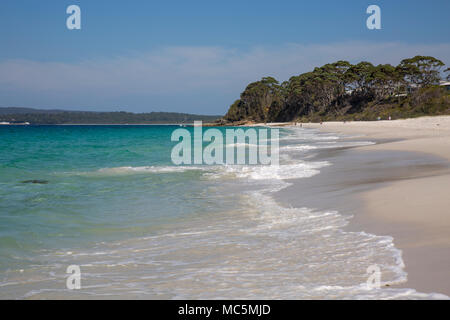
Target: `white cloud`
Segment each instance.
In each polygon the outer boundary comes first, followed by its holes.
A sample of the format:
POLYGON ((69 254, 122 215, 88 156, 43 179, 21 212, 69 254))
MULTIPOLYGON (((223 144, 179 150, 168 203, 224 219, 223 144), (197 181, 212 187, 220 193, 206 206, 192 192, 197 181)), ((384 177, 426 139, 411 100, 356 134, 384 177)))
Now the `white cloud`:
MULTIPOLYGON (((247 50, 219 47, 166 47, 138 55, 132 56, 100 59, 71 63, 30 61, 26 60, 8 60, 0 63, 0 95, 3 105, 22 105, 27 101, 34 101, 36 105, 56 105, 64 107, 64 101, 69 105, 112 105, 116 102, 127 104, 127 99, 133 96, 134 104, 138 104, 140 99, 152 104, 152 97, 158 96, 160 100, 165 97, 188 96, 190 101, 185 101, 186 111, 196 111, 188 109, 199 104, 206 95, 218 94, 230 101, 218 101, 221 113, 235 99, 248 83, 269 75, 283 81, 294 75, 311 70, 315 67, 338 60, 347 60, 354 62, 365 60, 375 63, 386 63, 397 64, 401 59, 419 54, 434 56, 450 64, 450 43, 436 44, 421 44, 354 42, 347 43, 302 45, 298 44, 288 44, 277 47, 255 47, 247 50)), ((176 106, 167 105, 168 109, 182 111, 176 106)), ((211 95, 208 101, 214 101, 211 95)))

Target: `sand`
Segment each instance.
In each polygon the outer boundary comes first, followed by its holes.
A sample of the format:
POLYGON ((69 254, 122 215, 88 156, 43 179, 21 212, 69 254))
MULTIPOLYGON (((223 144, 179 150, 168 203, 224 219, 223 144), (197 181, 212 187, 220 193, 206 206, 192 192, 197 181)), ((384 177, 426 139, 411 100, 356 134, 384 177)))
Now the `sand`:
MULTIPOLYGON (((351 221, 366 231, 379 235, 393 235, 395 245, 403 251, 403 257, 408 275, 408 282, 402 286, 413 288, 419 291, 443 293, 450 296, 450 170, 439 171, 431 171, 423 176, 405 176, 379 183, 376 187, 361 193, 363 211, 351 221)), ((303 124, 303 128, 315 128, 324 131, 355 135, 379 141, 385 139, 389 141, 370 146, 359 147, 357 150, 369 152, 383 152, 406 151, 437 156, 450 163, 450 116, 438 116, 404 120, 367 122, 329 122, 321 124, 303 124)))

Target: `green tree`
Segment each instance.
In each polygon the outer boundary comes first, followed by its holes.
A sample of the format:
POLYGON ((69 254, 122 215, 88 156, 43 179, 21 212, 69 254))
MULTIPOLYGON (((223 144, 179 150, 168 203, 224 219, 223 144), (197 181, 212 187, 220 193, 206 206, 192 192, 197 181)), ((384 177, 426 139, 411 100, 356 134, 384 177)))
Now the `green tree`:
POLYGON ((260 122, 273 121, 281 110, 284 103, 283 98, 282 89, 277 80, 272 77, 264 77, 259 81, 249 84, 241 95, 240 99, 234 102, 229 111, 225 117, 226 120, 235 121, 237 118, 251 120, 260 122))
POLYGON ((405 82, 420 87, 424 87, 432 85, 438 84, 440 79, 440 71, 445 64, 440 60, 430 56, 415 56, 415 57, 407 59, 402 60, 398 67, 398 70, 401 74, 405 82))
POLYGON ((381 100, 393 95, 396 92, 398 92, 401 84, 401 76, 397 68, 389 64, 381 65, 381 64, 373 68, 372 73, 370 77, 373 91, 377 100, 381 100))
POLYGON ((345 74, 346 82, 350 90, 357 94, 365 94, 370 91, 373 78, 374 67, 372 63, 364 61, 350 67, 345 74))

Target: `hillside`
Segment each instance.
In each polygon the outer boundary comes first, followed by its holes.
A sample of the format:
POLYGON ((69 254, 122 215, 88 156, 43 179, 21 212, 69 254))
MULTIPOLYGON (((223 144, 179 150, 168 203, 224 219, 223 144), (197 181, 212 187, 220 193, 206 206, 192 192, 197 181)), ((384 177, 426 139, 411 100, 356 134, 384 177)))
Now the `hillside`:
POLYGON ((257 122, 281 122, 294 121, 313 122, 337 120, 375 120, 379 118, 406 118, 427 115, 435 115, 450 114, 450 97, 448 87, 439 86, 444 63, 434 57, 422 56, 417 56, 409 59, 404 59, 397 67, 387 64, 375 66, 369 62, 363 62, 353 65, 346 61, 339 61, 316 68, 312 71, 292 77, 287 81, 280 84, 277 80, 271 77, 266 77, 256 82, 249 84, 238 100, 233 103, 223 119, 223 123, 229 123, 246 121, 257 122))
POLYGON ((161 112, 141 113, 117 112, 94 112, 74 111, 52 110, 46 110, 22 108, 0 108, 0 122, 27 122, 38 125, 47 124, 153 124, 176 123, 188 123, 198 120, 206 122, 214 122, 222 116, 199 115, 180 113, 161 112))
POLYGON ((40 109, 29 108, 15 107, 0 107, 0 115, 15 114, 25 114, 44 113, 55 113, 64 112, 64 110, 60 110, 54 109, 50 110, 40 109))

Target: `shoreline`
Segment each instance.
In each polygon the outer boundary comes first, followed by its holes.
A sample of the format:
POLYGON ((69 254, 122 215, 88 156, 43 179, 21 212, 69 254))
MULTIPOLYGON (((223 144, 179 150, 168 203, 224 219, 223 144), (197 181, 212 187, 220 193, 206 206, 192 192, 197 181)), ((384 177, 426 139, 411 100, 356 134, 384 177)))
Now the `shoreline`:
MULTIPOLYGON (((384 177, 369 189, 358 194, 360 211, 350 221, 349 230, 362 230, 379 235, 392 235, 396 247, 402 250, 405 270, 408 274, 408 281, 400 286, 413 288, 422 292, 436 292, 450 295, 450 203, 448 192, 450 188, 450 170, 430 171, 426 168, 418 168, 424 175, 405 173, 397 175, 391 171, 392 177, 384 177)), ((354 147, 355 152, 381 154, 385 161, 389 154, 397 152, 415 153, 414 158, 430 155, 440 159, 448 165, 450 161, 450 116, 438 116, 413 119, 371 122, 350 122, 344 123, 332 122, 320 124, 303 124, 303 128, 317 129, 324 132, 332 132, 349 135, 356 135, 377 141, 388 139, 392 140, 368 146, 354 147)))
POLYGON ((77 123, 72 124, 68 123, 56 124, 27 124, 21 123, 13 124, 15 123, 5 124, 1 124, 0 122, 0 125, 5 126, 134 126, 132 125, 139 126, 148 126, 155 125, 166 126, 164 125, 171 126, 186 125, 188 124, 176 123, 138 123, 132 124, 134 123, 128 124, 129 123, 119 124, 115 123, 107 124, 98 124, 94 123, 90 124, 75 124, 77 123))
MULTIPOLYGON (((437 177, 450 170, 448 160, 431 154, 400 150, 371 150, 370 147, 387 146, 404 141, 399 138, 345 137, 304 130, 290 136, 302 147, 302 143, 311 144, 315 148, 291 152, 285 169, 266 172, 252 171, 248 172, 236 171, 250 179, 249 184, 234 178, 234 172, 212 169, 219 179, 202 179, 203 174, 168 176, 166 181, 189 182, 188 188, 177 189, 176 197, 183 196, 190 200, 193 193, 196 197, 194 207, 185 207, 185 200, 181 203, 183 210, 194 213, 177 220, 174 214, 158 228, 159 216, 146 228, 146 220, 141 220, 145 229, 127 233, 123 238, 114 236, 107 242, 98 242, 96 233, 89 232, 86 243, 68 243, 62 248, 50 248, 42 265, 37 258, 32 268, 25 267, 7 274, 0 295, 24 299, 96 299, 96 294, 110 298, 127 298, 136 296, 136 288, 149 299, 183 297, 198 298, 231 297, 252 298, 373 299, 396 298, 442 299, 447 297, 425 293, 447 293, 433 282, 430 290, 405 280, 405 271, 411 273, 410 281, 418 278, 427 280, 423 272, 414 277, 407 261, 405 270, 400 262, 400 249, 405 250, 397 240, 396 230, 390 230, 394 224, 372 219, 368 213, 361 211, 367 200, 361 195, 378 190, 387 185, 437 177), (90 286, 88 291, 68 292, 61 291, 58 275, 65 273, 60 266, 74 262, 74 258, 91 276, 83 281, 90 286), (380 290, 366 290, 359 285, 366 282, 366 267, 376 264, 382 268, 382 286, 391 287, 380 290), (265 181, 258 182, 260 175, 274 177, 268 186, 265 181), (161 269, 155 261, 167 261, 168 268, 161 269), (120 273, 121 280, 111 284, 111 276, 120 273), (357 147, 374 141, 380 144, 366 147, 357 147), (217 293, 217 283, 223 283, 222 291, 217 293), (186 278, 186 267, 193 276, 186 278), (99 262, 99 252, 106 260, 99 262), (300 158, 306 165, 296 163, 300 158), (395 238, 395 248, 392 242, 392 234, 395 238)), ((139 209, 139 194, 149 200, 148 190, 155 190, 153 181, 166 178, 151 179, 146 175, 115 179, 87 175, 88 179, 97 186, 105 186, 123 194, 123 185, 130 186, 122 199, 125 209, 132 205, 139 209)), ((65 186, 75 182, 84 191, 86 180, 74 176, 73 180, 67 176, 46 186, 52 188, 52 195, 66 194, 65 186)), ((103 219, 105 206, 96 207, 86 200, 87 212, 82 205, 80 212, 103 219)), ((122 211, 107 210, 108 222, 121 224, 122 211)), ((424 252, 440 257, 448 256, 438 248, 424 252)), ((146 199, 140 212, 149 216, 146 199)), ((71 188, 76 202, 81 197, 71 188)), ((155 194, 156 201, 165 201, 161 195, 155 194)), ((111 168, 107 160, 100 168, 111 168)), ((163 208, 174 203, 171 197, 163 208)), ((95 170, 100 163, 95 156, 95 170)), ((64 208, 72 208, 64 202, 64 208)), ((112 199, 119 193, 112 193, 112 199)))

